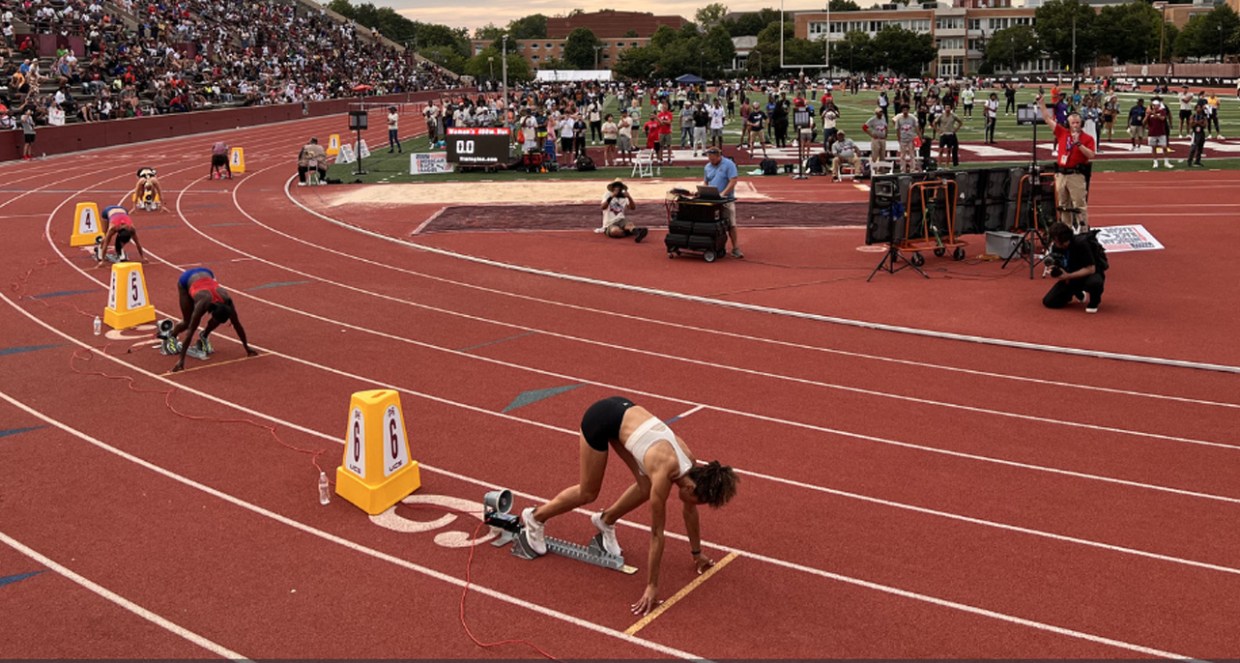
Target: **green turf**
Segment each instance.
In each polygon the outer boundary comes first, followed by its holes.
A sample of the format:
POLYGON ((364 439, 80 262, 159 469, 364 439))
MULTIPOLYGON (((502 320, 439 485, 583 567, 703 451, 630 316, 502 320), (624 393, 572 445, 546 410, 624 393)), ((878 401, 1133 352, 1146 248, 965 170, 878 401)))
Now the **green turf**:
MULTIPOLYGON (((402 141, 403 153, 388 154, 386 149, 376 150, 363 163, 366 174, 355 176, 356 164, 332 165, 327 176, 347 182, 382 183, 487 181, 554 179, 600 179, 629 176, 632 167, 604 168, 591 172, 567 170, 544 174, 532 174, 521 171, 476 172, 413 176, 409 174, 409 153, 432 152, 428 138, 418 137, 402 141)), ((838 126, 856 134, 862 122, 871 117, 878 95, 877 91, 864 91, 854 96, 837 90, 834 94, 836 104, 843 114, 838 126)), ((983 139, 982 104, 991 91, 998 91, 1002 108, 1002 90, 988 90, 978 90, 973 118, 962 117, 965 123, 959 133, 961 143, 980 143, 983 139)), ((1220 123, 1223 135, 1240 138, 1240 101, 1231 96, 1221 95, 1220 123)), ((1129 172, 1150 169, 1151 158, 1108 159, 1105 152, 1095 162, 1095 172, 1129 172)), ((999 115, 995 138, 1000 141, 1032 141, 1033 127, 1026 125, 1017 125, 1015 117, 999 115)), ((1127 136, 1123 129, 1127 111, 1137 98, 1149 99, 1150 94, 1120 94, 1122 116, 1117 119, 1114 137, 1126 146, 1127 136)), ((702 166, 695 165, 663 168, 661 177, 670 179, 697 178, 702 175, 702 166)), ((740 117, 728 118, 725 127, 725 142, 740 141, 740 117)), ((1240 169, 1240 159, 1207 159, 1208 169, 1240 169)), ((1018 90, 1017 104, 1031 103, 1034 93, 1032 89, 1018 90)), ((1177 147, 1173 159, 1176 169, 1185 168, 1178 160, 1188 155, 1185 148, 1177 147)), ((617 113, 616 98, 608 96, 603 113, 617 113)), ((1046 143, 1050 133, 1044 125, 1037 128, 1039 142, 1046 143)), ((999 162, 966 162, 961 167, 998 166, 999 162)), ((1166 99, 1174 118, 1178 107, 1171 94, 1166 99)), ((679 140, 679 118, 673 136, 674 143, 679 140)), ((643 119, 649 116, 649 107, 643 105, 643 119)), ((751 92, 750 99, 758 99, 761 93, 751 92)), ((749 170, 742 166, 742 177, 749 170)), ((1126 147, 1116 153, 1127 154, 1126 147)), ((814 99, 822 95, 820 89, 814 99)), ((1173 125, 1173 138, 1177 127, 1173 125)))

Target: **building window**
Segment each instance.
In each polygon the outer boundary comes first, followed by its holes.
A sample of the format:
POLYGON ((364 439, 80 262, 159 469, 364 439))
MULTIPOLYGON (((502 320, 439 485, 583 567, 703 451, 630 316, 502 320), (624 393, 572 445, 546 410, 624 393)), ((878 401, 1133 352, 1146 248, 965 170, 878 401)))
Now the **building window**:
POLYGON ((547 49, 551 49, 553 48, 553 44, 551 43, 547 43, 546 46, 547 49))
POLYGON ((539 55, 536 54, 531 56, 531 60, 535 60, 535 61, 539 60, 539 55))
POLYGON ((534 43, 536 44, 532 44, 531 47, 532 49, 536 50, 540 48, 540 44, 534 43))
POLYGON ((968 29, 974 31, 981 30, 981 19, 968 19, 968 29))

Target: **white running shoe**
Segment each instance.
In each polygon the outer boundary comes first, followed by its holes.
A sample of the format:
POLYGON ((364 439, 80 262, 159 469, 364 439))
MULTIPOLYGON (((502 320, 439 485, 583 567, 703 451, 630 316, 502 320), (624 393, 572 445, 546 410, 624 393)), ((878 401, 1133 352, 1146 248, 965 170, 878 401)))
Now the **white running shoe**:
POLYGON ((1159 165, 1157 160, 1154 160, 1153 163, 1152 168, 1156 169, 1159 168, 1159 165))
POLYGON ((534 507, 528 507, 522 511, 521 517, 527 541, 534 552, 539 555, 545 555, 547 552, 545 537, 544 524, 537 521, 533 515, 534 511, 534 507))
POLYGON ((1164 167, 1169 169, 1173 167, 1171 162, 1168 160, 1164 160, 1164 167))
POLYGON ((591 515, 591 521, 596 528, 602 535, 602 541, 604 550, 611 555, 622 556, 622 550, 617 539, 614 525, 608 525, 604 522, 601 512, 591 515))

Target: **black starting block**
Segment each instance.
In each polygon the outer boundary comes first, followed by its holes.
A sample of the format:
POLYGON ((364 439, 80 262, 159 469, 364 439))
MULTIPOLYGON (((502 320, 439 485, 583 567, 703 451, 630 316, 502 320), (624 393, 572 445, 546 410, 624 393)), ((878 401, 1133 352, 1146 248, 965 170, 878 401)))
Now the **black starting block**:
MULTIPOLYGON (((169 356, 180 355, 182 345, 177 339, 170 337, 162 338, 159 348, 161 354, 169 356)), ((202 341, 198 340, 190 347, 186 353, 189 356, 199 360, 206 360, 210 353, 202 347, 202 341)))
MULTIPOLYGON (((499 536, 491 545, 497 548, 512 543, 512 555, 524 559, 531 560, 539 556, 530 545, 519 517, 509 514, 512 503, 511 491, 506 490, 488 492, 484 498, 484 520, 499 536)), ((601 567, 619 571, 628 575, 636 574, 638 568, 625 564, 623 556, 609 554, 602 545, 602 534, 598 534, 584 546, 546 536, 547 552, 601 567)))

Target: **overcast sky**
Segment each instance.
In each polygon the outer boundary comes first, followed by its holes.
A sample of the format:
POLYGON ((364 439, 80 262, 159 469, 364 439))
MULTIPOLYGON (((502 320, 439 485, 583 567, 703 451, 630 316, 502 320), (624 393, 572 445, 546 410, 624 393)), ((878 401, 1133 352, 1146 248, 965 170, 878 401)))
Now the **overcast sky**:
MULTIPOLYGON (((489 23, 502 27, 513 19, 537 13, 549 16, 564 15, 577 8, 590 12, 606 9, 655 13, 659 15, 678 15, 692 21, 697 10, 709 3, 709 0, 631 0, 624 2, 613 0, 520 0, 513 2, 502 2, 491 0, 367 0, 377 7, 391 7, 409 19, 455 27, 465 27, 471 31, 489 23)), ((780 0, 734 0, 722 2, 731 11, 751 11, 766 7, 779 8, 780 0)), ((785 0, 785 10, 823 9, 827 0, 785 0)), ((879 0, 858 0, 858 5, 865 6, 878 4, 879 0)))

